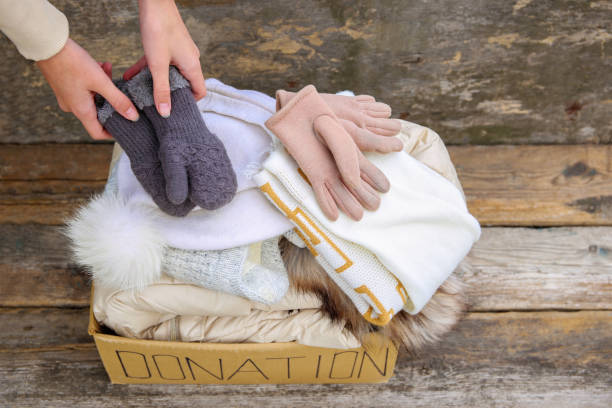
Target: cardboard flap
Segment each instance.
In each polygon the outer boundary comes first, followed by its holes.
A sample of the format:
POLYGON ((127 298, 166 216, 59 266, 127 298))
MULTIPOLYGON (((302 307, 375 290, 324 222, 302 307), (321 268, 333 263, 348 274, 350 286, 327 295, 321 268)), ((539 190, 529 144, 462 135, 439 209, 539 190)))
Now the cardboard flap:
POLYGON ((93 305, 94 287, 92 283, 91 293, 90 304, 89 318, 88 329, 88 334, 92 336, 95 334, 100 332, 100 326, 96 319, 95 318, 93 311, 93 305))

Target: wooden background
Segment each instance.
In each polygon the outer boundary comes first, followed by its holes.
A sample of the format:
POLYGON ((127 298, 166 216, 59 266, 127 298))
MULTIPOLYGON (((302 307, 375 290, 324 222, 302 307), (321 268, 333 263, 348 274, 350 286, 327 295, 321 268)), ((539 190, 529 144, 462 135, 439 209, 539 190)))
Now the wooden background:
MULTIPOLYGON (((283 1, 178 0, 184 20, 201 51, 205 75, 239 87, 272 92, 277 88, 296 89, 311 82, 324 91, 348 89, 371 94, 393 105, 394 116, 432 127, 445 139, 467 196, 468 206, 484 227, 482 237, 456 272, 469 284, 469 313, 449 336, 415 360, 401 355, 394 378, 387 385, 249 386, 110 386, 94 346, 86 332, 89 281, 82 271, 70 261, 60 226, 76 207, 104 186, 111 145, 92 142, 76 120, 58 110, 54 96, 33 64, 22 59, 5 37, 0 38, 0 237, 0 399, 2 406, 220 406, 390 406, 610 407, 612 390, 612 1, 545 0, 283 1)), ((98 59, 114 63, 116 76, 141 56, 136 1, 57 0, 52 2, 69 16, 72 37, 98 59)))

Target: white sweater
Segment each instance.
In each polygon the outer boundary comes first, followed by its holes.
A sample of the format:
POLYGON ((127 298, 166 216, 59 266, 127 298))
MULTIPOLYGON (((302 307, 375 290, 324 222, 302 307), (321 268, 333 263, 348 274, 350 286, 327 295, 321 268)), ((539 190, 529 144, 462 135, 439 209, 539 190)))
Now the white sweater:
POLYGON ((64 14, 58 10, 46 0, 0 0, 0 30, 14 43, 21 55, 28 59, 38 61, 50 58, 59 52, 65 45, 69 34, 68 21, 64 14))

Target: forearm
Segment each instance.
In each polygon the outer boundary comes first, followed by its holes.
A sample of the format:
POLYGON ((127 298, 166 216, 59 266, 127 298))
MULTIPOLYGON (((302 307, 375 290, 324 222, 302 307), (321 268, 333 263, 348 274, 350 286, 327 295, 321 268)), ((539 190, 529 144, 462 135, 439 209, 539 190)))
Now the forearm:
POLYGON ((46 0, 22 0, 16 1, 0 0, 0 30, 14 43, 18 50, 25 58, 37 61, 47 59, 58 53, 64 46, 68 38, 69 30, 68 22, 65 16, 46 0))

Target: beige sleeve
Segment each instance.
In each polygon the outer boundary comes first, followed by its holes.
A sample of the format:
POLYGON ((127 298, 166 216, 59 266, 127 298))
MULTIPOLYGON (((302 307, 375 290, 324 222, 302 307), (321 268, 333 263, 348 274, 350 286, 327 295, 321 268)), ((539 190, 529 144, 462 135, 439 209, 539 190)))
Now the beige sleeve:
POLYGON ((58 53, 65 46, 69 33, 68 21, 64 14, 58 10, 46 0, 0 0, 0 30, 14 43, 21 55, 28 59, 37 61, 47 59, 58 53))

